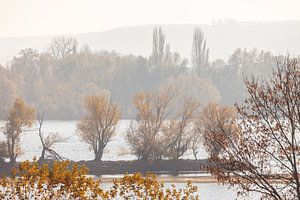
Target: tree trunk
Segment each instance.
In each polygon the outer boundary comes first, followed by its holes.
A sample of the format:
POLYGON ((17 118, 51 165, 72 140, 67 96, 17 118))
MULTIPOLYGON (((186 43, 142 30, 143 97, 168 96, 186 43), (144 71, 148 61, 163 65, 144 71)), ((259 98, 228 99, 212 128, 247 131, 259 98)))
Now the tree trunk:
POLYGON ((11 149, 9 149, 9 153, 10 163, 16 163, 16 157, 17 157, 14 152, 14 141, 10 141, 12 142, 11 147, 11 149))
POLYGON ((44 161, 45 159, 45 153, 46 149, 43 147, 43 149, 41 155, 39 159, 39 161, 44 161))
POLYGON ((95 152, 95 157, 94 161, 101 161, 103 154, 103 150, 99 150, 98 152, 95 152))
POLYGON ((16 163, 16 154, 15 156, 12 152, 12 154, 10 154, 10 163, 16 163))
POLYGON ((0 161, 0 165, 5 163, 5 161, 1 156, 0 161))
POLYGON ((179 157, 179 155, 175 155, 174 157, 173 155, 173 160, 179 160, 180 155, 179 157))
POLYGON ((150 156, 147 154, 145 154, 141 156, 140 160, 146 161, 149 160, 150 156))
POLYGON ((197 160, 197 153, 195 149, 194 148, 192 149, 195 160, 197 160))

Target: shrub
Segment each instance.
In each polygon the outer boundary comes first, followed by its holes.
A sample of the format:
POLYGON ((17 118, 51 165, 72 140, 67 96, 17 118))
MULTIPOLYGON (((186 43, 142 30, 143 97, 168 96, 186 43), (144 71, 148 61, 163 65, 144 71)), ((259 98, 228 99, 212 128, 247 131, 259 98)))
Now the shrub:
POLYGON ((1 186, 0 191, 0 198, 3 199, 199 199, 196 194, 197 188, 189 182, 184 189, 176 189, 174 185, 170 188, 165 188, 163 184, 158 182, 155 175, 151 174, 147 174, 145 177, 138 173, 131 175, 125 174, 123 178, 114 180, 112 187, 109 190, 105 191, 101 188, 101 180, 85 176, 89 172, 86 167, 75 164, 72 164, 68 161, 59 162, 57 161, 50 165, 46 164, 40 165, 36 162, 25 161, 12 170, 12 177, 1 177, 0 182, 1 186))

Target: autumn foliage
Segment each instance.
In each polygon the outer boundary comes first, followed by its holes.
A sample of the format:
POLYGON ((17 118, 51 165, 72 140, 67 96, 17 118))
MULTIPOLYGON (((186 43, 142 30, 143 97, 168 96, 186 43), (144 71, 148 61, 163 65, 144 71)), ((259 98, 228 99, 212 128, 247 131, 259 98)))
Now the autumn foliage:
POLYGON ((18 155, 21 154, 21 150, 19 142, 20 142, 20 137, 23 132, 25 128, 31 128, 34 122, 34 117, 35 109, 29 105, 26 104, 23 99, 19 98, 16 98, 14 102, 9 111, 6 124, 5 123, 4 134, 6 138, 7 148, 7 149, 10 160, 11 163, 15 163, 18 155))
POLYGON ((113 103, 108 94, 102 93, 98 95, 91 95, 86 97, 84 102, 84 106, 88 114, 77 123, 77 131, 82 140, 88 144, 94 152, 95 160, 98 161, 102 159, 104 149, 110 140, 111 140, 115 133, 117 125, 119 121, 121 114, 120 109, 117 104, 113 103))
MULTIPOLYGON (((279 60, 277 68, 275 68, 272 76, 268 79, 259 80, 253 77, 252 79, 245 79, 248 96, 244 104, 236 106, 238 114, 237 119, 227 117, 227 123, 214 123, 214 126, 210 126, 210 121, 206 121, 206 133, 215 133, 208 135, 207 139, 213 143, 206 143, 206 147, 211 150, 210 165, 210 171, 217 177, 219 181, 238 187, 241 194, 247 194, 250 192, 257 192, 261 194, 263 199, 300 199, 299 158, 300 140, 299 142, 300 124, 300 70, 299 59, 286 58, 283 60, 279 60), (218 146, 218 154, 213 154, 214 146, 218 146), (233 125, 236 120, 237 126, 233 125)), ((215 110, 219 116, 222 111, 215 110)))
POLYGON ((21 163, 18 167, 14 168, 12 172, 12 177, 4 177, 0 179, 1 188, 0 191, 0 198, 3 199, 133 199, 199 199, 196 194, 197 188, 189 182, 184 189, 176 189, 174 185, 170 188, 165 188, 163 184, 158 182, 155 175, 151 174, 147 174, 145 177, 138 173, 131 175, 125 174, 123 178, 114 180, 112 186, 105 192, 101 187, 101 181, 98 179, 85 176, 89 170, 85 167, 72 164, 68 161, 60 162, 57 161, 50 165, 46 164, 40 166, 37 162, 32 162, 26 161, 21 163))

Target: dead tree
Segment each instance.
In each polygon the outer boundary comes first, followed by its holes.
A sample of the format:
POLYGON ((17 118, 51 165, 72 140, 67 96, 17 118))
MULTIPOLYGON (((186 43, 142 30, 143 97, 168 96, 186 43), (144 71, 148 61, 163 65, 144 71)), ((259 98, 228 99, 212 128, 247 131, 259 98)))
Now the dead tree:
POLYGON ((68 139, 62 137, 57 133, 49 133, 47 137, 46 138, 43 134, 42 128, 44 120, 44 113, 42 112, 38 112, 38 126, 39 124, 38 131, 40 140, 42 144, 42 151, 39 161, 45 161, 47 153, 48 153, 51 158, 58 160, 63 160, 63 159, 52 147, 56 144, 63 142, 64 142, 68 139))
POLYGON ((49 48, 50 52, 56 60, 60 60, 65 58, 68 55, 72 54, 76 54, 76 50, 78 43, 76 39, 75 38, 62 36, 63 37, 58 37, 53 39, 51 43, 49 48))

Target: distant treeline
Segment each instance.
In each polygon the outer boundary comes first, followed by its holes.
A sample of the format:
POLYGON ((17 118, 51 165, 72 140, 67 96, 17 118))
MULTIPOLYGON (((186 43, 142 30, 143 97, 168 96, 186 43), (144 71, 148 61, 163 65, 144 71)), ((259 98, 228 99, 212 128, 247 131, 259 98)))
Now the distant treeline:
MULTIPOLYGON (((154 28, 153 33, 152 53, 150 57, 146 57, 131 55, 121 55, 115 52, 102 51, 94 52, 86 45, 79 46, 76 38, 66 37, 54 38, 45 52, 40 52, 30 48, 22 50, 5 66, 0 67, 0 117, 5 119, 9 108, 15 97, 22 97, 30 104, 44 111, 47 119, 77 119, 82 115, 83 109, 82 104, 84 96, 98 93, 104 90, 110 91, 112 100, 120 105, 122 110, 122 118, 130 118, 136 115, 132 103, 133 97, 137 92, 154 90, 162 84, 171 80, 178 84, 186 84, 186 89, 203 98, 210 95, 215 97, 211 97, 225 105, 231 105, 244 99, 245 93, 243 77, 251 74, 265 76, 269 74, 276 63, 276 59, 271 53, 257 50, 236 49, 226 62, 221 59, 209 60, 209 50, 205 40, 203 32, 199 29, 195 28, 191 50, 192 54, 190 61, 180 56, 180 54, 172 51, 161 28, 154 28)), ((207 100, 202 100, 203 104, 207 100)))

